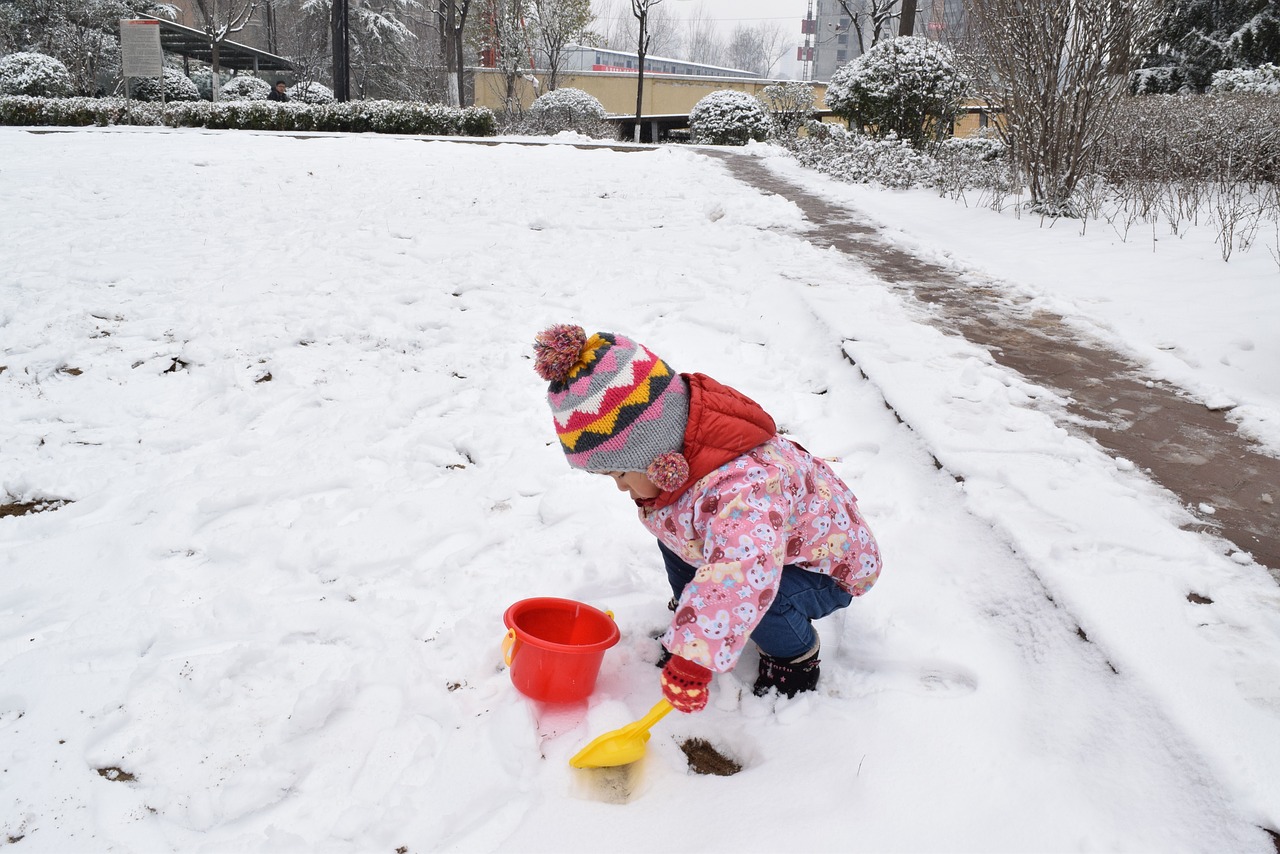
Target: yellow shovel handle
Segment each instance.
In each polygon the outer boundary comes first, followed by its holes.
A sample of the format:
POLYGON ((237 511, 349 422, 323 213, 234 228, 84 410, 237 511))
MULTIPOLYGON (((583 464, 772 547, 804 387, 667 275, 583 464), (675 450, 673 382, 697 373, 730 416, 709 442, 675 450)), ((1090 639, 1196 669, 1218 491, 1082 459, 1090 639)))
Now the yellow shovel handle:
POLYGON ((627 730, 638 733, 647 731, 674 708, 665 698, 660 700, 640 719, 627 726, 627 730))

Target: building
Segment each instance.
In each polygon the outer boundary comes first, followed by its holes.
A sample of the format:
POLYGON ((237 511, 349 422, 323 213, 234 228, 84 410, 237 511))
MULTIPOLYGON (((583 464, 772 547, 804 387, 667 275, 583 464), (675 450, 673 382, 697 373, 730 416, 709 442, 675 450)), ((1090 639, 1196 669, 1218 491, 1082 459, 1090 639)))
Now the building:
MULTIPOLYGON (((569 45, 562 54, 561 70, 569 72, 586 71, 637 72, 639 59, 638 53, 574 45, 569 45)), ((702 64, 656 56, 645 55, 645 76, 656 74, 670 74, 703 77, 734 78, 759 78, 758 74, 748 71, 702 64)))
MULTIPOLYGON (((900 24, 898 15, 881 21, 878 33, 875 19, 877 10, 886 9, 897 10, 901 4, 888 0, 810 0, 810 13, 802 24, 802 43, 797 56, 804 65, 804 79, 828 81, 836 70, 857 57, 876 43, 897 36, 900 24)), ((913 33, 941 41, 950 41, 962 36, 965 30, 964 0, 919 0, 913 33)))

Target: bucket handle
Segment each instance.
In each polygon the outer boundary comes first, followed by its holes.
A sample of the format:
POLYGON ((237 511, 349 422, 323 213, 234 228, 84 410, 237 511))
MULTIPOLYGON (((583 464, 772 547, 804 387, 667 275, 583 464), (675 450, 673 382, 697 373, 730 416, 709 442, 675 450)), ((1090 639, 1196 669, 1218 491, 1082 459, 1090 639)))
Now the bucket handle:
POLYGON ((502 643, 502 647, 505 664, 509 667, 512 663, 519 646, 519 642, 516 636, 515 628, 512 628, 507 631, 502 643))

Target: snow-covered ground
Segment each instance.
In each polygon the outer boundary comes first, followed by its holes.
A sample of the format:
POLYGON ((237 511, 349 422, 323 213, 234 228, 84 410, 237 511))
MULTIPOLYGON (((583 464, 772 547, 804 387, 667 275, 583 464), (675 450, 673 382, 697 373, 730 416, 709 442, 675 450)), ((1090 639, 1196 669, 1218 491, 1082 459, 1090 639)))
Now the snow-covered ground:
MULTIPOLYGON (((1210 538, 1179 529, 1186 511, 1129 465, 1055 425, 1056 398, 994 364, 984 352, 929 325, 926 312, 843 256, 810 245, 797 208, 732 181, 722 164, 689 149, 624 152, 367 137, 294 138, 233 132, 90 131, 40 134, 0 128, 0 499, 68 499, 58 510, 0 520, 0 847, 46 851, 1094 851, 1268 852, 1280 811, 1280 591, 1262 568, 1210 538), (563 321, 635 335, 680 370, 706 372, 752 395, 852 484, 885 552, 885 575, 869 594, 824 623, 821 690, 789 701, 750 696, 754 658, 716 682, 707 712, 660 721, 644 762, 626 773, 571 771, 566 760, 591 737, 640 716, 658 697, 655 642, 669 594, 655 547, 610 481, 570 470, 557 447, 528 345, 541 327, 563 321), (501 662, 502 611, 514 601, 547 594, 611 608, 623 632, 586 707, 542 708, 516 693, 501 662), (700 735, 745 766, 730 778, 690 774, 678 740, 700 735)), ((902 244, 1043 300, 1198 394, 1235 400, 1254 433, 1272 436, 1280 410, 1280 276, 1262 244, 1223 265, 1209 235, 1141 244, 1090 226, 1084 235, 912 194, 833 185, 770 157, 786 175, 877 217, 902 244)))

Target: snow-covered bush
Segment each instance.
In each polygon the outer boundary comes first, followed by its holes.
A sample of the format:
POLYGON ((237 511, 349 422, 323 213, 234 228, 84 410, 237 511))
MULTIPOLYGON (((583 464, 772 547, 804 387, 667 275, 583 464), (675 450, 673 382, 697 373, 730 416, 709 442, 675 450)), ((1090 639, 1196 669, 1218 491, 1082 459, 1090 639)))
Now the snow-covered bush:
POLYGON ((313 81, 304 81, 296 84, 285 91, 291 101, 307 104, 328 104, 334 102, 334 95, 330 88, 320 83, 313 81))
POLYGON ((219 100, 232 101, 266 101, 271 90, 271 86, 266 81, 251 75, 237 75, 222 85, 219 91, 219 100))
POLYGON ((188 102, 171 105, 164 113, 165 124, 176 127, 200 127, 227 129, 401 133, 428 135, 492 136, 496 131, 496 118, 491 110, 481 107, 456 108, 444 105, 413 102, 363 101, 312 105, 292 102, 250 101, 188 102))
POLYGON ((1176 66, 1163 66, 1139 69, 1130 74, 1130 90, 1132 94, 1139 95, 1166 94, 1176 94, 1184 91, 1188 84, 1182 69, 1176 66))
POLYGON ((73 86, 71 77, 65 65, 54 57, 32 52, 15 52, 0 58, 0 95, 24 95, 38 97, 64 97, 71 95, 73 86))
POLYGON ((815 97, 812 84, 799 81, 787 81, 767 85, 759 96, 769 113, 772 124, 772 132, 780 138, 791 138, 796 136, 799 130, 814 114, 815 97))
POLYGON ((770 119, 767 111, 760 101, 745 92, 730 90, 719 90, 705 96, 697 102, 690 112, 689 121, 692 141, 697 144, 728 145, 745 145, 749 140, 764 141, 770 130, 770 119))
POLYGON ((199 68, 192 71, 189 78, 196 86, 200 98, 204 100, 212 100, 212 70, 208 68, 199 68))
POLYGON ((809 137, 794 144, 791 149, 801 164, 849 183, 875 183, 887 187, 904 189, 922 185, 931 186, 935 184, 938 166, 933 158, 892 135, 877 138, 846 131, 842 127, 828 125, 822 137, 809 137))
POLYGON ((83 97, 51 98, 24 96, 0 96, 0 125, 21 126, 69 126, 162 125, 162 112, 159 104, 142 103, 121 98, 87 98, 83 97))
POLYGON ((605 121, 607 113, 600 101, 590 94, 576 88, 566 87, 550 91, 538 97, 529 108, 525 121, 528 131, 532 133, 550 135, 566 131, 571 131, 597 138, 612 136, 615 130, 605 121))
POLYGON ((1210 91, 1214 93, 1232 92, 1271 95, 1280 95, 1280 66, 1272 63, 1266 63, 1252 69, 1229 69, 1217 71, 1213 75, 1210 91))
POLYGON ((57 99, 22 96, 0 96, 0 125, 52 125, 75 126, 122 124, 229 129, 261 129, 295 131, 332 131, 402 133, 429 135, 494 136, 497 124, 493 111, 482 107, 461 108, 415 102, 367 101, 311 105, 291 102, 239 101, 212 103, 205 101, 170 102, 163 110, 159 104, 112 98, 73 98, 57 99))
POLYGON ((969 85, 968 78, 957 68, 954 56, 947 47, 922 37, 907 36, 880 43, 833 73, 825 98, 828 107, 849 122, 851 128, 879 137, 891 134, 919 148, 929 142, 943 138, 957 115, 969 85))
POLYGON ((1276 185, 1280 178, 1280 98, 1272 95, 1225 92, 1192 97, 1168 95, 1125 99, 1096 148, 1093 168, 1115 184, 1143 181, 1173 184, 1195 180, 1239 182, 1276 185))
MULTIPOLYGON (((163 101, 195 101, 201 98, 195 83, 176 70, 165 68, 163 72, 163 101)), ((162 89, 161 78, 132 78, 130 84, 130 89, 133 97, 141 101, 157 102, 162 100, 162 89)))
POLYGON ((988 190, 1006 194, 1014 192, 1014 171, 1008 155, 1008 146, 996 136, 981 135, 967 138, 947 138, 929 151, 936 165, 931 185, 946 195, 960 196, 970 189, 988 190))

